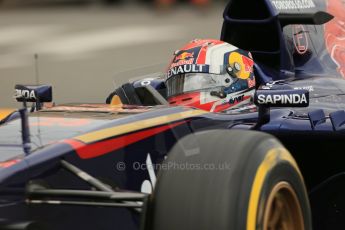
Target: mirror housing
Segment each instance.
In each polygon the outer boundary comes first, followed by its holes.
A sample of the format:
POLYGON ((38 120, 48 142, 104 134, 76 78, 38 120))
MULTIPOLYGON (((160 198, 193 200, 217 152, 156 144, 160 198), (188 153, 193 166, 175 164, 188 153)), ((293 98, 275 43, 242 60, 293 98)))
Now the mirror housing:
POLYGON ((334 18, 335 17, 327 12, 322 11, 318 11, 316 12, 299 13, 301 12, 295 13, 286 13, 288 12, 283 13, 279 13, 278 18, 282 27, 287 26, 285 25, 299 24, 320 25, 324 24, 328 22, 334 18))
POLYGON ((15 85, 15 99, 19 102, 33 102, 37 103, 52 102, 52 86, 46 85, 22 85, 19 84, 15 85))

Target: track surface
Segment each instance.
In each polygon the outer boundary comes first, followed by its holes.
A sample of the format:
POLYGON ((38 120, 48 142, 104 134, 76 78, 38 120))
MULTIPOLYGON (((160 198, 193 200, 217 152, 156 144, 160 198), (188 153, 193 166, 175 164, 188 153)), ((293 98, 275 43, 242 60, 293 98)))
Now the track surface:
POLYGON ((16 83, 35 84, 35 67, 34 54, 38 52, 39 82, 53 85, 54 101, 58 103, 77 102, 103 102, 108 94, 113 88, 140 73, 142 71, 120 73, 127 70, 139 68, 143 66, 155 66, 145 68, 146 72, 159 70, 168 63, 173 52, 185 43, 194 38, 219 38, 221 29, 223 4, 214 5, 204 12, 187 5, 182 5, 173 10, 157 12, 146 6, 130 3, 115 7, 105 7, 100 4, 69 5, 65 4, 31 4, 20 4, 1 7, 0 13, 0 107, 20 107, 13 99, 13 88, 16 83))

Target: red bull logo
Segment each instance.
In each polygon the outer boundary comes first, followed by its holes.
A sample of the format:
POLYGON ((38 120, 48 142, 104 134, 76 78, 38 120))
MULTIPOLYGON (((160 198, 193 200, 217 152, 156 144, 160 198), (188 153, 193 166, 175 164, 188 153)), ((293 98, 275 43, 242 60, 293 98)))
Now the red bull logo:
POLYGON ((174 62, 180 62, 178 61, 188 60, 192 58, 194 58, 194 52, 192 53, 186 52, 182 52, 182 53, 176 56, 174 60, 174 62))
POLYGON ((180 54, 176 55, 173 61, 173 62, 170 67, 172 68, 178 66, 185 65, 189 65, 194 63, 194 52, 182 51, 180 54))

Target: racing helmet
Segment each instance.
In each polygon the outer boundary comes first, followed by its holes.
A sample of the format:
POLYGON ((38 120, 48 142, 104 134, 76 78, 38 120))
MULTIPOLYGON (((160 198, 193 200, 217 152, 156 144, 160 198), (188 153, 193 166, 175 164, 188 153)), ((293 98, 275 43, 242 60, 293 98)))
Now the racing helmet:
POLYGON ((166 81, 168 102, 172 105, 177 105, 190 106, 213 112, 222 112, 228 110, 235 109, 249 104, 251 98, 255 91, 255 78, 253 70, 254 62, 250 52, 242 50, 226 42, 217 40, 201 40, 197 39, 192 41, 179 50, 175 51, 173 59, 170 64, 167 72, 166 81))

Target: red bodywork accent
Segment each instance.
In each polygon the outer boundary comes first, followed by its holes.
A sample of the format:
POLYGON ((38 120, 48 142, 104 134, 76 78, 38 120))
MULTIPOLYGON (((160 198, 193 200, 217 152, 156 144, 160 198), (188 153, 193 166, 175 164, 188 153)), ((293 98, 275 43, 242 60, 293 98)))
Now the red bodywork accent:
POLYGON ((345 2, 341 0, 328 0, 327 11, 335 17, 334 19, 329 22, 325 24, 325 41, 327 49, 331 57, 337 64, 339 73, 345 78, 345 13, 344 15, 345 9, 345 2))
POLYGON ((6 168, 11 167, 11 166, 16 164, 22 160, 20 159, 14 159, 12 160, 7 161, 3 162, 0 162, 0 168, 6 168))
POLYGON ((176 123, 170 124, 149 129, 129 134, 111 139, 89 144, 86 144, 80 141, 72 139, 64 140, 63 142, 70 145, 75 150, 79 157, 83 159, 87 159, 94 158, 125 147, 136 142, 140 141, 178 126, 187 122, 188 121, 182 121, 176 123))
MULTIPOLYGON (((186 106, 193 107, 207 111, 210 111, 215 103, 219 101, 220 100, 216 100, 208 103, 202 104, 201 103, 200 92, 193 92, 191 93, 187 93, 168 98, 168 100, 171 105, 186 106)), ((240 102, 236 102, 232 104, 228 103, 229 102, 219 105, 216 106, 213 112, 220 112, 230 108, 240 103, 241 101, 240 102)), ((245 96, 244 98, 243 96, 243 101, 247 100, 251 97, 249 96, 245 96)))
POLYGON ((191 93, 186 93, 181 95, 173 96, 175 97, 170 97, 168 100, 171 105, 186 106, 188 106, 198 108, 203 110, 210 111, 215 101, 204 104, 200 104, 200 92, 193 92, 191 93))

